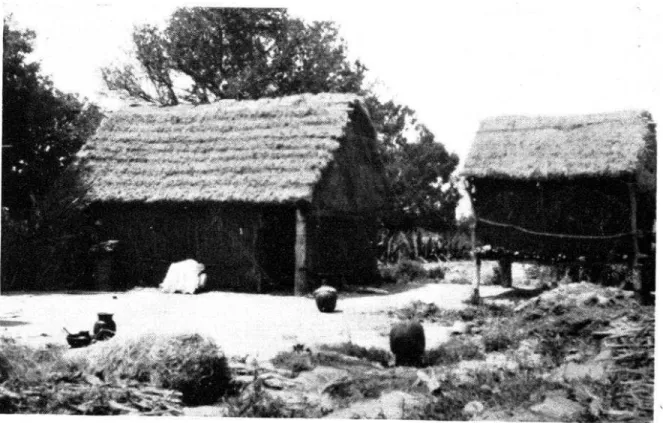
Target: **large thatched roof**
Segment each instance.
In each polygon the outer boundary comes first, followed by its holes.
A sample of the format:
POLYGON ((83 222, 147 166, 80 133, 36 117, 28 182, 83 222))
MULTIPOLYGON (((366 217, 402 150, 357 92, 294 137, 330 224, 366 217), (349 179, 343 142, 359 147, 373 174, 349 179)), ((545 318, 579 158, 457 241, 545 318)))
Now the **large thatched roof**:
POLYGON ((224 101, 204 106, 148 107, 133 107, 114 113, 105 120, 96 134, 81 150, 80 157, 87 170, 86 178, 91 188, 89 194, 91 200, 131 202, 182 201, 211 201, 265 203, 284 203, 311 199, 313 188, 321 177, 321 172, 332 160, 348 120, 348 114, 357 96, 342 94, 320 94, 248 101, 224 101))
POLYGON ((545 179, 605 176, 612 177, 634 174, 640 177, 650 178, 655 175, 642 175, 652 171, 651 166, 655 166, 655 135, 651 115, 641 110, 610 113, 557 117, 538 116, 534 117, 518 116, 505 116, 487 119, 482 122, 465 163, 463 174, 469 177, 487 177, 521 179, 545 179))

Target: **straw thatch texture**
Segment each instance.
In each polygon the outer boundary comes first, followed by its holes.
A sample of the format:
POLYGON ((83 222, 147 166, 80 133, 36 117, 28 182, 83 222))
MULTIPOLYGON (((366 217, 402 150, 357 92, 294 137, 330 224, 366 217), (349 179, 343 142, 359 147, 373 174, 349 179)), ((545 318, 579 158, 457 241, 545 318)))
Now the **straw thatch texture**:
POLYGON ((624 111, 612 113, 557 117, 547 117, 505 116, 488 119, 482 122, 466 161, 463 174, 469 177, 486 177, 542 180, 546 179, 634 175, 650 184, 655 183, 655 150, 654 125, 650 113, 642 111, 624 111))
POLYGON ((97 133, 81 150, 80 158, 87 170, 86 177, 91 186, 90 200, 102 201, 138 202, 189 201, 242 202, 280 204, 312 199, 314 186, 321 178, 322 172, 333 159, 344 133, 356 97, 348 94, 318 94, 252 101, 225 101, 203 106, 181 106, 166 108, 144 107, 129 108, 115 113, 103 122, 97 133))

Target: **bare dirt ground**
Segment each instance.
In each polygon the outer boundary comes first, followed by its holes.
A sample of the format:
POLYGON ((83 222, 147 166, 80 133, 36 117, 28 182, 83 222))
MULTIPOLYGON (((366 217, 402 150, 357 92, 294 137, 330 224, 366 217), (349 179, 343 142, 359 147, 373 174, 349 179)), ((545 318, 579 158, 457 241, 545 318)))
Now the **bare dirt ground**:
MULTIPOLYGON (((280 351, 291 350, 293 345, 335 344, 349 341, 362 346, 389 349, 388 334, 393 320, 384 311, 401 307, 417 300, 434 303, 442 309, 461 309, 473 290, 471 285, 447 284, 441 279, 440 283, 408 284, 406 291, 385 295, 341 295, 336 312, 329 314, 319 313, 312 298, 221 292, 210 292, 197 295, 165 294, 155 289, 137 289, 126 292, 44 293, 13 293, 0 296, 0 335, 22 340, 33 345, 65 344, 64 327, 73 332, 92 329, 98 312, 112 312, 118 328, 117 338, 133 337, 148 333, 167 334, 198 333, 212 338, 228 356, 251 356, 261 361, 270 359, 280 351)), ((451 328, 433 324, 425 326, 428 348, 435 347, 448 339, 451 328)), ((506 291, 498 286, 482 286, 481 296, 494 296, 506 291)), ((474 268, 463 263, 458 271, 465 273, 474 268)))

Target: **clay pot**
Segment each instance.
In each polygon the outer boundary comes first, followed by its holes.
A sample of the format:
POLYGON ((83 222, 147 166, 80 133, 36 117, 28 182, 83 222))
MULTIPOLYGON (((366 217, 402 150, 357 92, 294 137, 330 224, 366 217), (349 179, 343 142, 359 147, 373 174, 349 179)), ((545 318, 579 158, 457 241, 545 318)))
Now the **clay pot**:
POLYGON ((334 311, 336 306, 338 295, 337 290, 334 288, 329 286, 323 285, 314 292, 315 301, 319 311, 326 313, 330 313, 334 311))
POLYGON ((71 334, 67 335, 66 339, 71 348, 79 348, 89 346, 92 340, 92 339, 88 331, 82 331, 76 334, 71 334))
POLYGON ((390 346, 391 352, 396 356, 396 366, 421 366, 425 349, 425 336, 423 326, 417 321, 409 321, 399 322, 392 326, 390 333, 390 346))
POLYGON ((109 313, 98 313, 98 321, 94 324, 93 331, 94 336, 95 340, 105 340, 110 338, 114 336, 116 331, 116 324, 113 319, 113 314, 109 313))

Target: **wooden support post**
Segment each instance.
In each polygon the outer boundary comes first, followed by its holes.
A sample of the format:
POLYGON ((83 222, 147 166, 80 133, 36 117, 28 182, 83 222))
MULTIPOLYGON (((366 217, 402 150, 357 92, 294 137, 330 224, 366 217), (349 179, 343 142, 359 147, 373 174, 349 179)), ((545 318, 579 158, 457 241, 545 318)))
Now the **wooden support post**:
POLYGON ((294 294, 297 296, 302 296, 306 294, 308 290, 306 268, 306 220, 300 208, 296 208, 296 232, 294 252, 295 254, 294 285, 294 294))
POLYGON ((478 222, 478 217, 474 207, 474 200, 472 197, 472 189, 466 181, 465 185, 466 191, 469 197, 471 211, 473 218, 470 228, 471 232, 471 238, 472 258, 474 259, 476 268, 476 277, 474 289, 470 299, 470 303, 476 305, 481 303, 480 291, 481 275, 481 260, 477 252, 476 237, 476 226, 478 222))
POLYGON ((635 291, 644 299, 649 293, 645 291, 642 281, 641 267, 639 261, 639 257, 640 253, 639 248, 638 230, 637 221, 637 204, 635 187, 633 183, 629 183, 628 185, 630 201, 630 216, 633 248, 633 255, 631 265, 633 280, 632 279, 635 291))
POLYGON ((502 279, 501 281, 503 287, 508 288, 512 287, 512 259, 509 257, 504 257, 499 260, 500 275, 502 279))
POLYGON ((471 229, 471 233, 472 255, 474 259, 476 267, 476 274, 474 290, 470 299, 470 303, 477 305, 480 303, 480 299, 481 265, 481 259, 478 254, 476 248, 476 223, 473 223, 470 228, 471 229))

